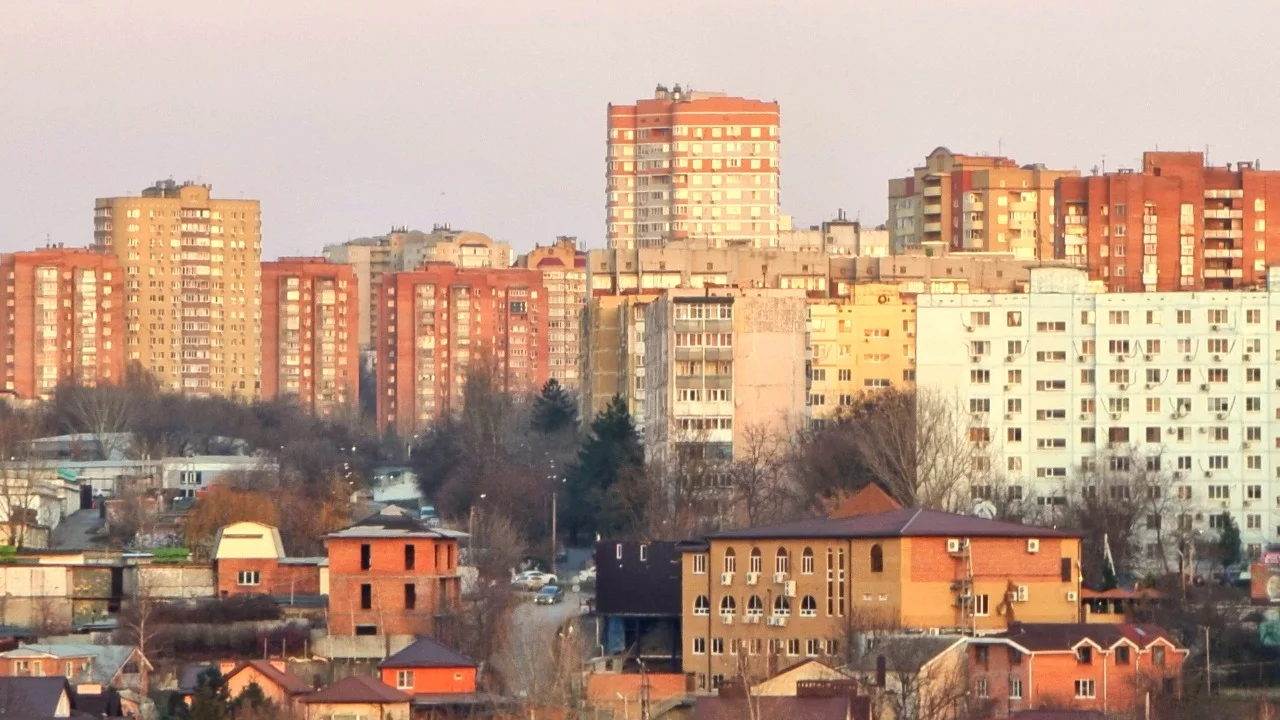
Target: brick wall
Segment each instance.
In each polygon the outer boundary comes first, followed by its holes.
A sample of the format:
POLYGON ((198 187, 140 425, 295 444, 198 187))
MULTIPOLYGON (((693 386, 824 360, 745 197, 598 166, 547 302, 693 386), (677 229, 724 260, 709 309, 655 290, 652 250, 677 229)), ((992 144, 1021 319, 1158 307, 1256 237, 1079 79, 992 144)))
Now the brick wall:
POLYGON ((281 564, 274 558, 261 559, 224 559, 216 562, 217 590, 219 596, 228 596, 252 594, 285 595, 320 595, 320 569, 318 565, 281 564), (259 582, 255 585, 240 585, 239 576, 242 571, 257 571, 259 582))
POLYGON ((329 540, 330 577, 329 598, 329 632, 335 635, 353 635, 358 625, 374 626, 379 634, 410 635, 432 632, 434 615, 442 609, 454 606, 460 601, 460 581, 457 568, 457 543, 453 540, 425 538, 342 538, 329 540), (367 544, 370 549, 370 569, 361 569, 361 546, 367 544), (414 568, 406 569, 405 545, 414 546, 414 568), (363 588, 369 585, 370 607, 362 608, 363 588), (414 607, 408 608, 406 585, 414 588, 414 607))

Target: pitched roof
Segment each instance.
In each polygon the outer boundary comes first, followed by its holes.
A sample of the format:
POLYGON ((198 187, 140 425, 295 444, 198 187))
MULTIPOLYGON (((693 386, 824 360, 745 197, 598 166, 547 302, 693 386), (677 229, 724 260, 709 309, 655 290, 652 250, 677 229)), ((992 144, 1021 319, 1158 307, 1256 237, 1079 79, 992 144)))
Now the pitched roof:
POLYGON ((178 692, 185 694, 194 693, 198 685, 199 681, 200 675, 209 670, 216 667, 216 665, 205 663, 194 663, 183 666, 179 674, 178 685, 178 692))
POLYGON ((960 635, 891 635, 876 639, 875 646, 860 652, 855 652, 843 670, 862 672, 872 672, 876 671, 880 657, 885 657, 886 669, 893 671, 906 672, 918 671, 937 657, 965 639, 960 635))
MULTIPOLYGON (((809 720, 846 720, 849 714, 850 699, 846 697, 803 697, 765 696, 752 698, 758 709, 757 716, 769 718, 789 718, 809 720)), ((739 720, 748 715, 745 697, 704 696, 697 698, 694 709, 694 720, 739 720)))
POLYGON ((75 681, 108 684, 120 673, 136 651, 134 647, 123 645, 102 645, 67 643, 31 643, 0 654, 0 657, 19 658, 52 657, 62 659, 87 657, 91 660, 85 672, 70 680, 75 681))
POLYGON ((826 503, 829 518, 845 518, 901 509, 902 505, 895 499, 876 482, 870 482, 854 493, 841 493, 826 503))
POLYGON ((476 661, 429 637, 422 637, 384 660, 378 666, 382 668, 413 667, 477 667, 476 661))
POLYGON ((332 703, 336 704, 353 703, 388 703, 409 702, 412 698, 407 694, 389 686, 376 679, 365 676, 352 675, 322 689, 309 694, 299 699, 305 703, 332 703))
POLYGON ((977 517, 924 509, 900 509, 872 514, 841 518, 817 518, 765 526, 720 532, 709 537, 720 539, 880 538, 903 537, 1024 537, 1035 538, 1060 537, 1079 537, 1078 533, 1056 529, 985 519, 977 517))
POLYGON ((314 690, 310 685, 290 672, 280 670, 269 661, 260 659, 243 662, 225 676, 228 680, 246 668, 251 667, 255 669, 267 679, 291 695, 309 693, 314 690))
POLYGON ((1127 640, 1144 649, 1157 640, 1162 639, 1172 644, 1175 648, 1182 649, 1176 639, 1160 626, 1152 624, 1070 624, 1022 623, 1005 632, 973 640, 979 642, 990 640, 1010 642, 1028 651, 1035 652, 1065 651, 1074 648, 1082 642, 1088 640, 1104 648, 1110 648, 1123 640, 1127 640))
POLYGON ((4 708, 7 716, 11 712, 13 717, 21 717, 33 720, 55 717, 55 711, 64 691, 71 697, 73 710, 75 706, 74 695, 66 678, 61 676, 50 677, 0 677, 0 707, 4 708))
POLYGON ((398 538, 409 537, 454 538, 456 534, 442 531, 428 526, 413 515, 394 505, 388 505, 379 512, 369 516, 345 528, 336 531, 325 536, 331 538, 368 538, 383 537, 398 538))

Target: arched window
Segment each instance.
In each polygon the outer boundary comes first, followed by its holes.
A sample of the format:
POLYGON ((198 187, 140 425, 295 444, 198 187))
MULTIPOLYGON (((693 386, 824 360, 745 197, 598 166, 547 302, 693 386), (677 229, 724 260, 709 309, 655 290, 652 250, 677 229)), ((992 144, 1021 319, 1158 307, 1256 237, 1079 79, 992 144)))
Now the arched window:
POLYGON ((802 600, 800 612, 800 617, 817 617, 817 602, 815 597, 811 595, 805 595, 802 600))
POLYGON ((696 616, 705 616, 709 615, 710 607, 710 603, 709 598, 705 595, 700 595, 696 597, 694 604, 693 613, 696 616))
POLYGON ((731 596, 726 595, 722 600, 720 604, 720 614, 723 616, 730 616, 735 614, 736 610, 736 600, 731 596))
POLYGON ((875 684, 879 687, 884 687, 886 683, 887 667, 885 656, 881 655, 876 658, 876 671, 875 684))
POLYGON ((790 615, 790 600, 784 595, 779 595, 774 599, 773 610, 773 614, 776 616, 780 616, 784 617, 790 615))
POLYGON ((785 548, 780 547, 777 551, 775 558, 775 573, 789 573, 789 554, 785 548))
POLYGON ((762 571, 762 557, 761 552, 758 547, 753 547, 750 556, 750 572, 759 573, 762 571))
POLYGON ((751 595, 748 601, 746 615, 758 617, 764 614, 764 605, 759 595, 751 595))
POLYGON ((801 572, 806 575, 810 575, 814 573, 815 557, 812 548, 807 547, 803 549, 802 558, 802 567, 801 572))
POLYGON ((723 563, 723 573, 732 573, 736 572, 736 554, 733 548, 728 548, 725 552, 723 563))
POLYGON ((872 573, 882 573, 884 569, 883 554, 883 550, 879 544, 874 544, 870 550, 870 568, 872 573))

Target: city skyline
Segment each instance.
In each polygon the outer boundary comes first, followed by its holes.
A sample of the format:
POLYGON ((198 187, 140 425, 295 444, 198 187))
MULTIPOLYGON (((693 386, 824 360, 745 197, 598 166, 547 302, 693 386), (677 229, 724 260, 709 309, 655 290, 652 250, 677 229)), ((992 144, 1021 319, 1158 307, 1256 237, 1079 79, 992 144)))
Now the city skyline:
MULTIPOLYGON (((829 218, 840 208, 872 225, 884 221, 884 178, 903 176, 938 144, 958 152, 999 154, 1060 168, 1135 167, 1147 148, 1205 150, 1213 163, 1280 157, 1280 150, 1262 125, 1269 112, 1247 73, 1220 73, 1196 58, 1205 38, 1165 4, 1098 5, 1095 13, 988 2, 955 7, 845 7, 816 2, 806 14, 749 3, 746 11, 722 15, 723 2, 679 7, 685 21, 672 26, 666 11, 633 18, 623 10, 567 1, 535 10, 505 1, 463 10, 386 2, 376 14, 338 6, 319 9, 287 1, 261 7, 231 1, 220 16, 196 18, 194 9, 175 5, 144 15, 91 4, 70 15, 22 0, 0 8, 0 66, 19 69, 0 80, 0 124, 10 140, 0 153, 0 251, 11 251, 45 244, 89 245, 92 229, 83 216, 95 197, 123 195, 167 176, 210 183, 223 198, 260 198, 264 207, 264 258, 313 253, 324 244, 382 232, 392 224, 423 228, 437 222, 483 231, 523 252, 558 235, 576 235, 590 248, 605 244, 602 183, 607 105, 646 96, 660 82, 780 102, 784 125, 782 209, 804 226, 829 218), (711 21, 722 35, 744 35, 768 26, 774 53, 745 42, 714 47, 695 41, 711 21), (1005 67, 1009 36, 1042 39, 1023 68, 992 74, 991 67, 1005 67), (1088 106, 1081 79, 1112 75, 1118 66, 1142 76, 1142 92, 1131 92, 1131 83, 1088 83, 1088 106), (1210 83, 1233 103, 1186 103, 1188 90, 1210 83), (195 81, 192 93, 130 91, 132 87, 178 88, 195 81), (74 41, 80 52, 48 54, 53 41, 74 41), (183 37, 179 57, 172 42, 178 28, 204 27, 183 37), (964 50, 945 50, 958 31, 965 33, 964 50), (525 119, 514 130, 502 120, 514 111, 525 119), (982 93, 958 79, 985 77, 982 93), (527 112, 534 105, 557 107, 556 113, 527 112), (295 32, 302 19, 314 32, 295 32), (610 57, 644 58, 622 64, 610 57)), ((1259 47, 1270 6, 1252 2, 1213 12, 1234 28, 1238 48, 1259 47)))

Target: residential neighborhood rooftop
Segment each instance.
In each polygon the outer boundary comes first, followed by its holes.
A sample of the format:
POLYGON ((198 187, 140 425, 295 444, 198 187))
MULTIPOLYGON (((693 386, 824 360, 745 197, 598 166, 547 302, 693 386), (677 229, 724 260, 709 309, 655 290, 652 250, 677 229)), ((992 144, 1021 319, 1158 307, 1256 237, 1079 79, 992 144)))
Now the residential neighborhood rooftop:
POLYGON ((477 667, 476 661, 448 647, 432 638, 422 637, 380 663, 380 668, 412 667, 477 667))
POLYGON ((986 519, 974 516, 923 509, 901 509, 878 513, 839 518, 816 518, 765 526, 726 531, 711 535, 711 539, 738 539, 769 538, 783 539, 820 538, 959 537, 1003 537, 1024 538, 1079 537, 1078 533, 1057 529, 986 519))

